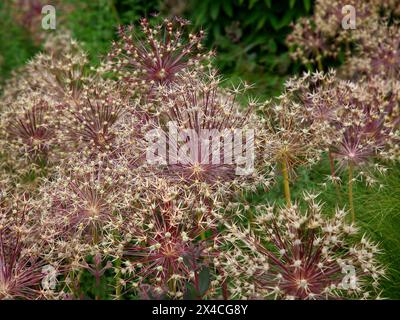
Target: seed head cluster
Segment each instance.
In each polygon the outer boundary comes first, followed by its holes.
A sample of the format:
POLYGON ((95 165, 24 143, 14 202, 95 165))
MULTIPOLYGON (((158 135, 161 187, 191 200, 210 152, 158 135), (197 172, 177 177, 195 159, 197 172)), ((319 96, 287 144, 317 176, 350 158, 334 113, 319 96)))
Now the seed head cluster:
MULTIPOLYGON (((302 48, 294 54, 308 63, 322 61, 322 55, 337 55, 339 45, 358 40, 363 44, 357 47, 357 76, 342 71, 312 72, 287 80, 282 95, 268 102, 248 97, 252 88, 250 84, 229 85, 213 66, 213 54, 202 46, 205 33, 192 31, 189 22, 180 18, 167 19, 158 24, 143 18, 138 26, 119 27, 117 40, 97 68, 92 67, 82 45, 64 31, 48 36, 41 52, 9 79, 0 98, 0 299, 99 299, 110 292, 112 298, 177 299, 271 299, 379 298, 379 282, 384 275, 384 267, 379 264, 380 248, 353 222, 349 224, 345 209, 327 213, 314 195, 305 193, 303 198, 291 201, 289 190, 299 166, 312 167, 328 153, 332 156, 336 174, 340 175, 343 167, 357 168, 360 174, 372 168, 385 172, 383 164, 399 160, 399 91, 395 24, 380 31, 389 34, 378 48, 358 33, 341 32, 335 6, 342 2, 317 1, 315 23, 303 19, 291 38, 302 48), (244 205, 246 195, 261 191, 267 194, 277 180, 276 167, 283 168, 287 206, 244 205), (84 279, 93 279, 94 292, 85 293, 84 279), (329 25, 320 25, 328 16, 333 18, 329 25)), ((375 7, 361 5, 362 26, 377 18, 375 7)), ((382 7, 386 11, 396 10, 388 0, 382 7)))

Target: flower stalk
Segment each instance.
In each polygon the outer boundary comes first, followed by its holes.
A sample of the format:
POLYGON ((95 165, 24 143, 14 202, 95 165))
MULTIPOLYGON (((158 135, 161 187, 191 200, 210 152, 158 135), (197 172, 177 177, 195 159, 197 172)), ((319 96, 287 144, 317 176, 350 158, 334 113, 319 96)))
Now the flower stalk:
POLYGON ((354 164, 350 163, 348 169, 348 180, 349 178, 348 185, 348 191, 349 205, 353 224, 355 221, 355 211, 354 207, 353 190, 353 165, 354 164))
POLYGON ((283 177, 284 193, 286 201, 287 206, 290 207, 291 207, 291 200, 290 189, 289 176, 287 163, 285 159, 283 159, 282 162, 282 173, 283 177))

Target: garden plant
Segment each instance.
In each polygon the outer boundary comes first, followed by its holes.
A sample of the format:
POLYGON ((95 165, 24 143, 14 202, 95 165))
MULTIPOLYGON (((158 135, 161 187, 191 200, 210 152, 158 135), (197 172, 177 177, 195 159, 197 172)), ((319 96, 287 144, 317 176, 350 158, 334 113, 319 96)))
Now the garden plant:
POLYGON ((50 1, 58 17, 55 29, 44 28, 43 21, 52 11, 43 11, 46 1, 4 0, 0 5, 0 271, 0 299, 98 300, 179 299, 393 299, 400 298, 400 17, 399 0, 344 0, 262 1, 258 0, 210 1, 135 1, 50 1))

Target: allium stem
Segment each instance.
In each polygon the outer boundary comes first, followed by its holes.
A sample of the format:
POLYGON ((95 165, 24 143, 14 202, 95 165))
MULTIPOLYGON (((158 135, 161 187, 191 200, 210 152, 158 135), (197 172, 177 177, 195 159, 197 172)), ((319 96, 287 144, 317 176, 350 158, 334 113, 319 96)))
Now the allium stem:
POLYGON ((119 25, 121 24, 121 20, 119 16, 118 12, 115 5, 115 1, 114 0, 110 0, 110 4, 111 10, 116 20, 119 25))
POLYGON ((284 192, 287 205, 289 208, 291 205, 290 186, 289 183, 289 177, 287 164, 285 159, 283 159, 282 162, 282 171, 284 188, 284 192))
POLYGON ((115 299, 117 300, 121 300, 121 279, 121 260, 122 259, 118 258, 115 264, 116 264, 115 268, 116 272, 115 281, 116 279, 115 295, 115 299))
POLYGON ((321 60, 320 56, 319 58, 318 56, 317 59, 318 67, 319 71, 323 71, 323 66, 321 60))
POLYGON ((174 296, 176 292, 176 284, 175 279, 171 279, 172 274, 173 276, 173 271, 172 266, 170 266, 168 272, 168 273, 170 277, 170 278, 168 282, 168 286, 170 291, 174 296))
POLYGON ((74 297, 75 298, 79 298, 79 290, 77 286, 76 287, 76 283, 75 270, 70 270, 68 274, 68 276, 70 280, 70 288, 71 292, 74 297))
POLYGON ((319 72, 320 71, 323 71, 323 66, 322 64, 321 57, 320 53, 318 49, 315 49, 315 54, 318 67, 319 72))
POLYGON ((339 186, 335 179, 335 168, 334 159, 332 153, 332 152, 328 151, 330 152, 328 153, 330 166, 332 180, 335 187, 335 188, 337 199, 341 204, 342 200, 342 199, 340 191, 339 186))
POLYGON ((92 235, 93 245, 97 245, 99 242, 99 237, 97 227, 98 226, 94 225, 92 231, 92 235))
POLYGON ((350 163, 348 169, 348 174, 349 178, 348 185, 348 189, 349 205, 352 217, 352 221, 354 224, 355 220, 355 214, 353 198, 353 165, 354 164, 350 163))

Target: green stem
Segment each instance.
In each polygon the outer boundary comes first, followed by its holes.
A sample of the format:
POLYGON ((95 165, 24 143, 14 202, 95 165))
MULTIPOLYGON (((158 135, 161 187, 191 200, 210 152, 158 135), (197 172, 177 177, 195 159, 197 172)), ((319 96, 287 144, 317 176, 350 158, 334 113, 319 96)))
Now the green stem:
POLYGON ((348 190, 349 204, 352 217, 352 221, 354 224, 355 220, 355 213, 353 197, 353 164, 351 163, 349 164, 348 173, 348 180, 349 178, 348 185, 348 190))
POLYGON ((70 270, 68 274, 68 276, 70 280, 70 288, 71 292, 75 298, 79 298, 79 294, 78 290, 76 286, 75 280, 75 272, 74 270, 70 270))
POLYGON ((115 292, 116 300, 121 300, 122 285, 121 284, 121 260, 119 257, 116 261, 116 267, 115 265, 116 273, 116 278, 115 276, 116 282, 115 292))
POLYGON ((99 242, 99 236, 98 229, 96 224, 93 224, 92 227, 92 241, 94 246, 98 244, 99 242))
POLYGON ((172 275, 173 275, 173 271, 171 266, 169 266, 168 273, 170 277, 170 278, 168 282, 168 286, 171 293, 173 293, 174 298, 175 297, 176 289, 176 284, 175 279, 171 279, 172 275))
POLYGON ((121 24, 121 20, 119 16, 118 12, 115 5, 115 1, 114 0, 110 0, 110 7, 115 19, 120 26, 121 24))
POLYGON ((318 67, 319 71, 323 71, 323 66, 321 60, 321 59, 319 56, 317 59, 318 67))
POLYGON ((329 160, 331 172, 331 175, 332 179, 335 189, 338 202, 341 203, 342 201, 342 197, 340 191, 339 186, 335 179, 335 170, 334 159, 331 151, 329 151, 329 160))
POLYGON ((291 202, 290 187, 289 180, 288 167, 286 161, 286 159, 283 159, 282 162, 282 170, 284 189, 284 193, 286 201, 288 207, 291 207, 291 202))
POLYGON ((323 71, 323 68, 322 61, 320 53, 318 49, 315 49, 315 58, 317 62, 318 68, 319 71, 323 71))

